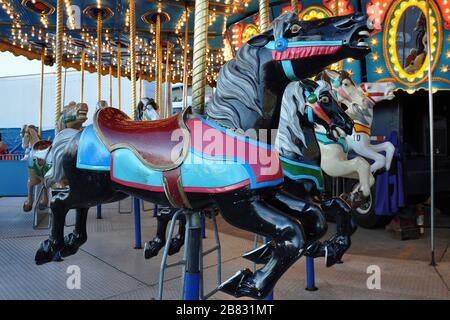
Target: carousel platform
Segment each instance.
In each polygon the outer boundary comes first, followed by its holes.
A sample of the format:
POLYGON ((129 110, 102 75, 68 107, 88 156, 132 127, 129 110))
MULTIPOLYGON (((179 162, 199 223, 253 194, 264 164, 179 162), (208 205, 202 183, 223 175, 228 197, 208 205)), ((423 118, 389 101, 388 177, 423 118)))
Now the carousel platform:
MULTIPOLYGON (((134 233, 133 216, 129 214, 119 214, 117 204, 103 206, 103 219, 96 220, 95 209, 91 209, 88 222, 89 239, 78 254, 62 261, 36 266, 34 262, 34 254, 41 241, 46 238, 48 230, 32 230, 32 215, 21 212, 23 198, 0 198, 0 299, 155 299, 157 295, 159 270, 161 255, 150 260, 144 260, 142 250, 134 250, 134 233), (66 271, 70 265, 79 266, 81 273, 81 288, 71 290, 65 285, 69 275, 66 271)), ((429 267, 429 241, 426 237, 419 240, 401 242, 393 239, 382 229, 376 230, 359 229, 354 237, 352 249, 344 258, 345 263, 331 268, 324 268, 322 259, 316 259, 316 285, 320 290, 313 292, 305 291, 305 262, 303 258, 293 266, 278 283, 275 292, 275 299, 450 299, 450 254, 448 248, 450 244, 450 233, 448 229, 437 229, 436 234, 438 267, 429 267), (381 289, 367 289, 367 268, 372 264, 381 268, 381 289)), ((243 251, 252 248, 252 235, 235 229, 218 219, 222 248, 222 272, 225 279, 244 267, 252 268, 251 264, 240 257, 243 251)), ((171 268, 166 271, 164 299, 178 299, 180 295, 181 268, 171 268)), ((153 237, 156 229, 156 222, 150 210, 142 213, 142 239, 146 242, 153 237)), ((216 267, 214 253, 205 259, 205 292, 214 287, 216 267)), ((212 245, 212 232, 207 221, 207 237, 204 241, 204 249, 212 245)), ((218 292, 211 299, 232 299, 234 298, 218 292)), ((180 259, 178 255, 170 258, 171 262, 180 259)))

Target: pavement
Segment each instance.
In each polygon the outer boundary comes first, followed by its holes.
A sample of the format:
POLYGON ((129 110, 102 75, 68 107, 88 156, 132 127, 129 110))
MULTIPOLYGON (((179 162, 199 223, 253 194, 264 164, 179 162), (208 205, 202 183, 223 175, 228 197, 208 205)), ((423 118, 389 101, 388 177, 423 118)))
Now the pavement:
MULTIPOLYGON (((32 214, 22 212, 23 198, 0 198, 0 290, 0 299, 109 299, 118 300, 137 299, 148 300, 157 298, 159 271, 162 253, 149 260, 144 260, 142 249, 134 249, 134 226, 132 213, 119 213, 118 203, 103 206, 102 219, 96 219, 95 208, 90 210, 88 221, 89 239, 76 255, 67 258, 63 261, 37 266, 34 262, 34 255, 41 241, 47 238, 48 230, 32 230, 32 214), (79 289, 73 288, 72 273, 79 270, 79 289)), ((289 269, 277 284, 274 293, 275 299, 311 300, 320 299, 450 299, 450 229, 438 228, 435 233, 437 266, 430 266, 430 246, 428 228, 424 237, 417 240, 401 241, 394 238, 383 229, 370 230, 359 228, 352 240, 352 245, 342 264, 326 269, 323 259, 315 259, 315 270, 317 291, 306 291, 305 259, 301 259, 289 269)), ((218 221, 220 238, 222 246, 222 280, 226 280, 237 271, 246 267, 253 268, 252 264, 241 258, 243 252, 252 248, 254 235, 231 227, 219 217, 218 221)), ((166 269, 164 285, 164 299, 179 299, 181 287, 181 267, 166 269)), ((215 253, 204 258, 204 289, 206 293, 215 288, 217 266, 215 253)), ((156 220, 152 216, 151 205, 145 203, 142 215, 142 240, 148 242, 156 233, 156 220)), ((215 245, 211 222, 207 221, 206 237, 203 241, 204 251, 215 245)), ((121 204, 121 211, 129 211, 132 200, 126 199, 121 204)), ((218 291, 211 299, 235 299, 218 291)), ((181 253, 169 258, 170 263, 181 259, 181 253)), ((69 213, 67 225, 74 221, 73 213, 69 213)), ((334 228, 334 224, 329 225, 329 234, 334 228)), ((66 233, 70 232, 71 227, 66 227, 66 233)))

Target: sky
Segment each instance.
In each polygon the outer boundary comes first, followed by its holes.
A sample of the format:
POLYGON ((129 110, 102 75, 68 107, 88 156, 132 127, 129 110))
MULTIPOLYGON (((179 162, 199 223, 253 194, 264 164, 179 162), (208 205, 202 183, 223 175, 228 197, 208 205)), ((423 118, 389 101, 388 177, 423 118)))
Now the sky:
MULTIPOLYGON (((40 74, 41 70, 41 64, 39 60, 28 60, 27 58, 20 56, 15 56, 8 52, 0 52, 0 78, 7 77, 25 75, 29 75, 40 74)), ((44 72, 47 73, 54 72, 55 67, 45 66, 44 72)))

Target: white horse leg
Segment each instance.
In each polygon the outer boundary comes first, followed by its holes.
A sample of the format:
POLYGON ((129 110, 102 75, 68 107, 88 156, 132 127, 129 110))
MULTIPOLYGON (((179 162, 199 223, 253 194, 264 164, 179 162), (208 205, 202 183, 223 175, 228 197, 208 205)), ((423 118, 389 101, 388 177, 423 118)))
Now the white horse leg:
POLYGON ((373 150, 370 144, 370 137, 366 134, 359 133, 352 135, 352 139, 347 139, 347 141, 351 146, 352 148, 358 155, 374 160, 374 162, 371 166, 371 172, 373 173, 380 169, 385 167, 386 162, 386 158, 381 154, 373 150))
POLYGON ((371 145, 371 147, 374 151, 379 152, 385 151, 386 155, 386 160, 385 167, 386 171, 389 171, 395 151, 395 147, 394 146, 391 142, 387 141, 379 144, 375 144, 371 145))
POLYGON ((334 144, 324 145, 319 143, 321 154, 321 169, 328 175, 334 177, 341 177, 355 179, 359 180, 359 185, 357 189, 362 191, 365 197, 369 195, 371 187, 375 181, 373 176, 370 171, 370 165, 366 160, 360 157, 357 157, 351 160, 347 160, 347 154, 344 153, 341 146, 334 144))

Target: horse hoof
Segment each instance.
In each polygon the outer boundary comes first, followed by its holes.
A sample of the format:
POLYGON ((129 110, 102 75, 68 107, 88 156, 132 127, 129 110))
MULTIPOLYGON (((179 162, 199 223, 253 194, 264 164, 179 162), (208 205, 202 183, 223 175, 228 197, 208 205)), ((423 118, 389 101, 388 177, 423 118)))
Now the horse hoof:
POLYGON ((78 252, 79 247, 87 241, 86 237, 83 237, 79 235, 72 233, 71 233, 64 237, 64 246, 61 251, 61 255, 62 257, 66 257, 72 255, 73 255, 78 252))
POLYGON ((256 275, 252 273, 249 269, 245 269, 238 272, 232 277, 221 285, 219 288, 219 290, 228 294, 232 295, 237 298, 242 297, 248 297, 256 299, 263 299, 269 294, 271 290, 264 290, 258 289, 255 282, 256 278, 256 275))
POLYGON ((271 241, 253 250, 244 253, 242 257, 257 264, 267 264, 270 259, 272 255, 273 245, 272 241, 271 241))
POLYGON ((349 237, 343 236, 337 236, 327 241, 324 245, 325 251, 325 257, 326 267, 330 267, 335 264, 339 264, 343 263, 342 258, 346 251, 350 248, 350 244, 349 237))
POLYGON ((26 212, 30 212, 32 209, 32 205, 27 202, 26 201, 23 205, 23 211, 26 212))
POLYGON ((179 252, 182 247, 184 244, 184 238, 179 235, 172 239, 170 244, 168 253, 170 257, 171 256, 179 252))
POLYGON ((61 248, 61 245, 59 245, 54 241, 47 239, 47 240, 43 241, 40 246, 35 256, 35 262, 37 265, 41 265, 52 261, 62 261, 60 252, 61 248))
POLYGON ((166 243, 160 240, 162 239, 156 238, 153 240, 145 243, 144 248, 144 257, 145 259, 149 259, 153 257, 158 255, 159 251, 164 247, 165 244, 166 243))

